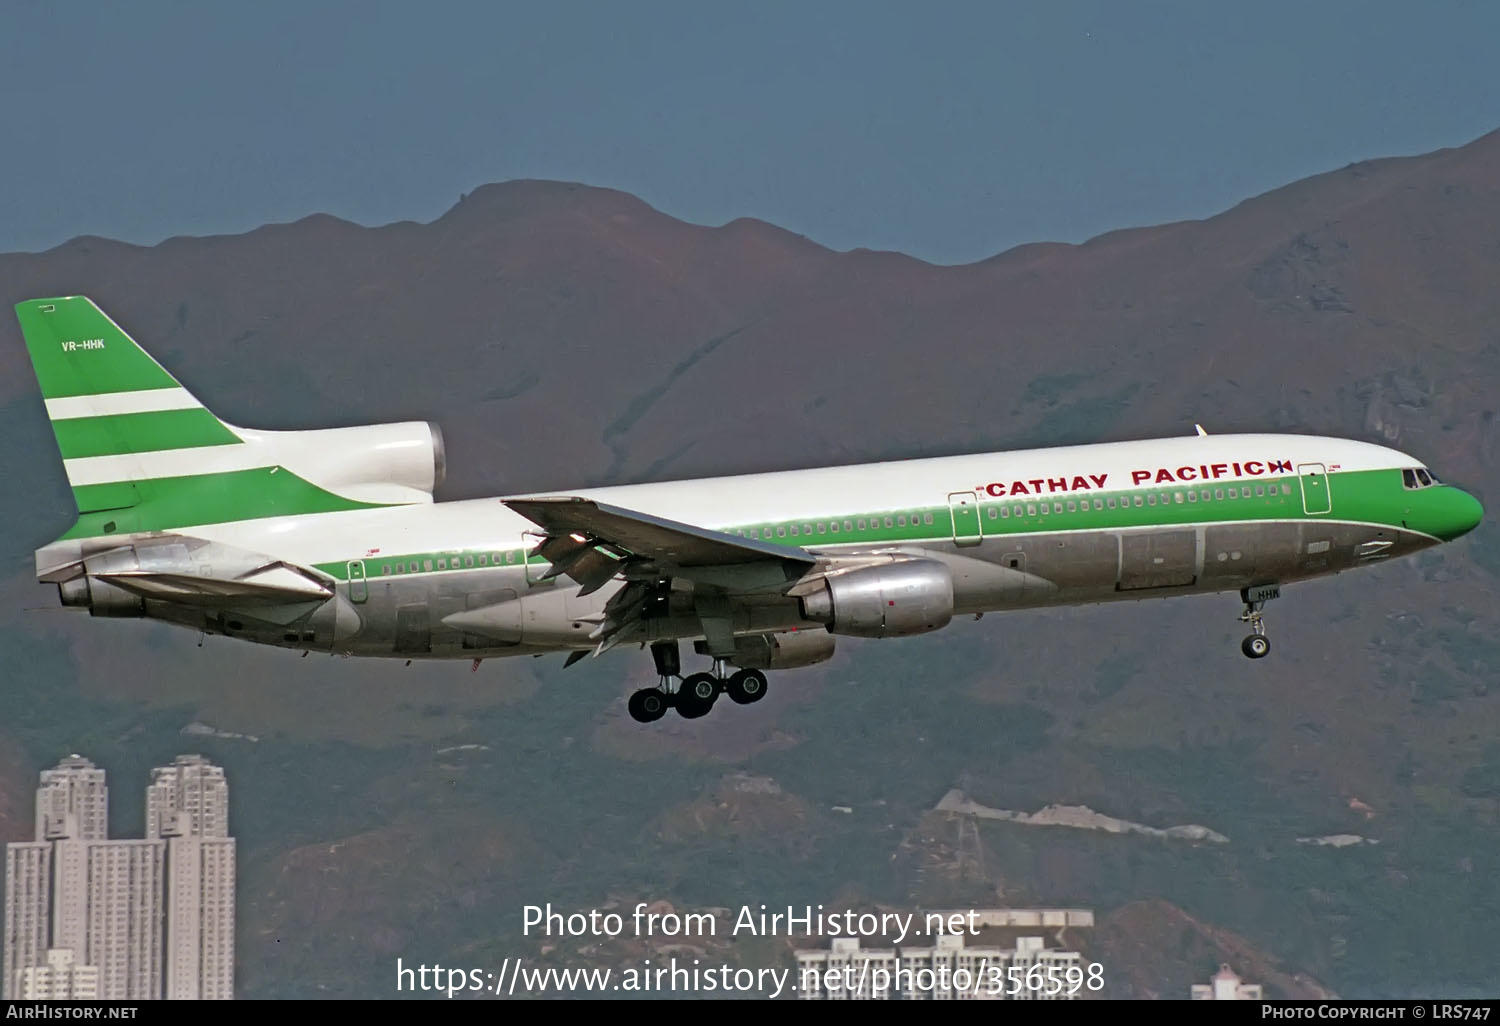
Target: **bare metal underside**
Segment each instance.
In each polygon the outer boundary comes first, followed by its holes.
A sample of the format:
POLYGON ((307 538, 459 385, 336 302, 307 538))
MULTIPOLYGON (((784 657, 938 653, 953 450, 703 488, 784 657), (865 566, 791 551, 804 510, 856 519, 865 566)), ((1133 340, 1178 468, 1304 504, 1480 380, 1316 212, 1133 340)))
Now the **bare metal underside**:
MULTIPOLYGON (((951 542, 874 550, 818 549, 822 561, 808 581, 841 571, 825 557, 837 556, 846 567, 921 562, 946 568, 953 584, 950 616, 1047 606, 1223 592, 1311 578, 1410 553, 1433 544, 1431 537, 1382 526, 1307 520, 999 537, 960 547, 951 542)), ((138 613, 197 630, 292 648, 394 658, 476 658, 593 649, 608 603, 623 591, 618 580, 590 592, 563 575, 542 580, 519 565, 440 576, 371 578, 353 593, 343 581, 334 597, 271 605, 233 600, 206 609, 200 599, 190 606, 142 589, 138 613)), ((798 583, 788 589, 743 593, 727 604, 720 589, 679 579, 655 594, 630 643, 713 638, 712 624, 727 624, 729 635, 716 649, 748 652, 745 640, 788 630, 815 630, 829 625, 816 591, 798 583)))

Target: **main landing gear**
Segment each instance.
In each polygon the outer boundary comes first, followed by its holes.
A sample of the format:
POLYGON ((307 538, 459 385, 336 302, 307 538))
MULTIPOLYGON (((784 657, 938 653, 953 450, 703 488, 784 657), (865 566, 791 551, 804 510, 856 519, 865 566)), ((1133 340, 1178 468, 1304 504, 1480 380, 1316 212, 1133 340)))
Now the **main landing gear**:
POLYGON ((657 687, 640 689, 630 696, 628 706, 631 717, 641 723, 652 722, 663 717, 669 708, 673 708, 685 719, 698 719, 710 711, 721 693, 727 694, 734 703, 743 705, 754 703, 764 697, 767 687, 767 677, 758 669, 741 669, 726 677, 727 661, 715 658, 712 672, 696 673, 681 679, 680 654, 676 642, 660 642, 650 646, 660 682, 657 687))
POLYGON ((1252 659, 1259 659, 1265 657, 1271 649, 1271 644, 1265 632, 1262 610, 1266 602, 1280 596, 1279 586, 1267 585, 1241 589, 1241 596, 1244 603, 1244 609, 1239 618, 1242 622, 1248 623, 1253 633, 1243 639, 1241 647, 1244 655, 1252 659))

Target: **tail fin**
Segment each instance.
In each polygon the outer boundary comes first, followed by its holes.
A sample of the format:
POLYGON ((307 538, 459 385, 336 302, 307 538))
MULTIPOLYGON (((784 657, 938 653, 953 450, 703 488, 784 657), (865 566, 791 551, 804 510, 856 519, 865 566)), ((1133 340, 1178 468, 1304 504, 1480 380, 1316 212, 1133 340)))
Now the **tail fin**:
POLYGON ((182 474, 183 450, 244 443, 240 435, 213 415, 90 299, 82 296, 25 301, 15 308, 80 514, 132 508, 142 502, 140 483, 182 474))

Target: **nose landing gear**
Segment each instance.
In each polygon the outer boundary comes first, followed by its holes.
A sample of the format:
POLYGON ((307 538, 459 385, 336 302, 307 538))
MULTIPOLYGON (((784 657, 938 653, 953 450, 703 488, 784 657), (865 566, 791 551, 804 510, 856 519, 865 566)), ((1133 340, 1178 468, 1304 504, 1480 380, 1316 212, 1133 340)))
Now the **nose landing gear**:
POLYGON ((1253 632, 1242 641, 1241 648, 1245 656, 1252 659, 1264 658, 1270 652, 1271 644, 1266 634, 1263 622, 1263 609, 1266 602, 1279 597, 1280 593, 1279 586, 1265 585, 1243 589, 1241 593, 1244 609, 1239 618, 1243 622, 1247 623, 1253 632))

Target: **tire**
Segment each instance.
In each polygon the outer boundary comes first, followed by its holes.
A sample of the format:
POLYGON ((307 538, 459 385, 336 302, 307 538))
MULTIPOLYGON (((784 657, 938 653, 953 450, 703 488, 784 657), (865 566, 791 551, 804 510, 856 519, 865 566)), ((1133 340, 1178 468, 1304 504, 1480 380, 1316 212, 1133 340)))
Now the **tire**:
POLYGON ((751 704, 763 698, 767 688, 767 678, 761 671, 754 669, 742 669, 733 674, 729 679, 725 692, 735 703, 743 705, 751 704))
POLYGON ((670 696, 658 688, 645 688, 636 691, 629 697, 628 708, 631 716, 638 722, 649 723, 659 719, 665 714, 670 704, 670 696))
POLYGON ((1247 658, 1258 659, 1265 657, 1270 651, 1270 640, 1263 635, 1253 634, 1244 639, 1242 643, 1242 651, 1247 658))
POLYGON ((699 673, 688 676, 677 690, 675 704, 679 715, 686 719, 695 719, 706 715, 712 708, 719 692, 719 684, 716 678, 707 673, 699 673))

